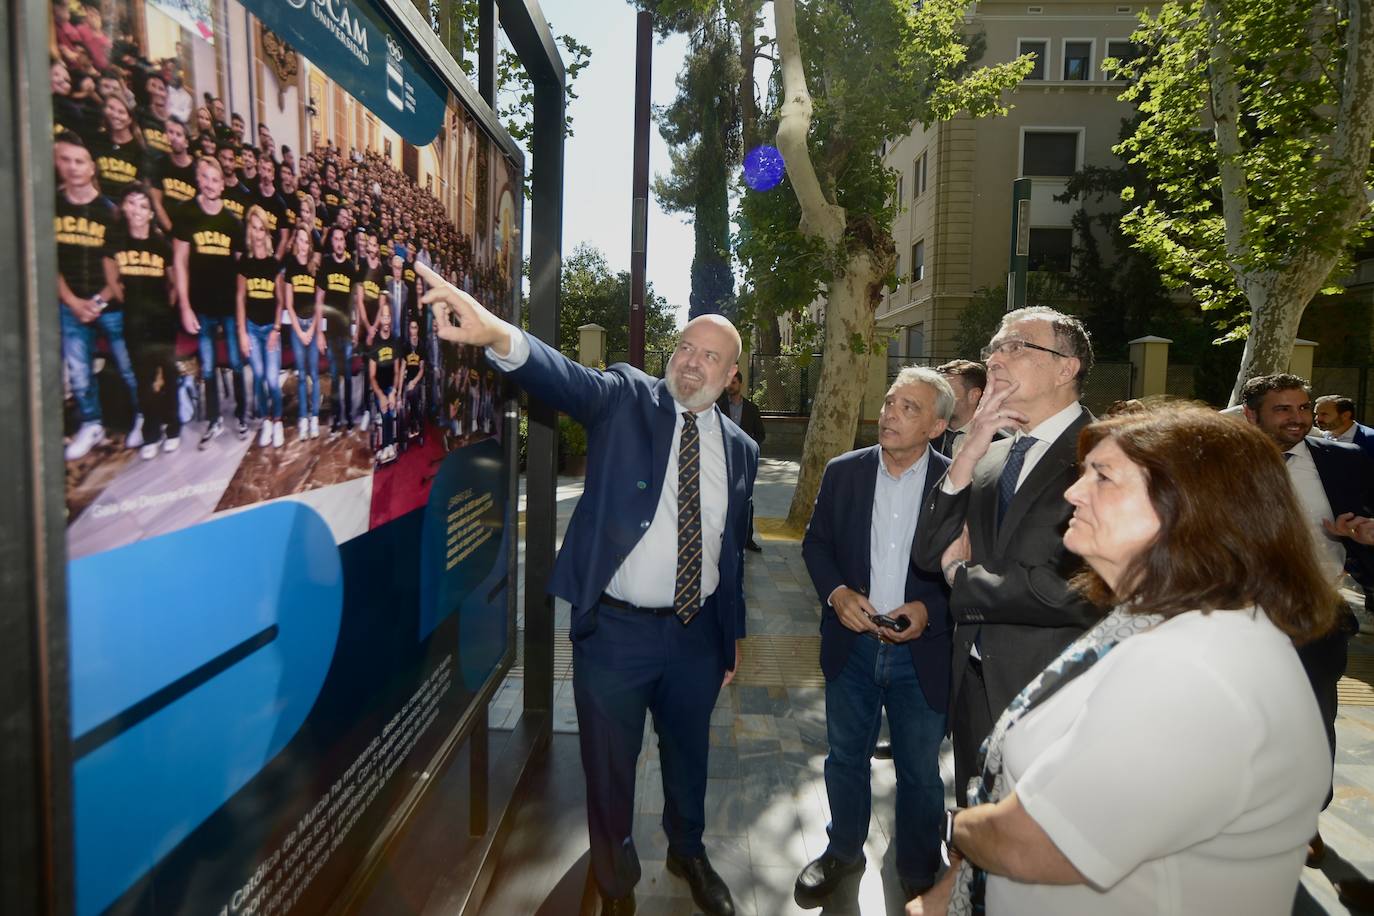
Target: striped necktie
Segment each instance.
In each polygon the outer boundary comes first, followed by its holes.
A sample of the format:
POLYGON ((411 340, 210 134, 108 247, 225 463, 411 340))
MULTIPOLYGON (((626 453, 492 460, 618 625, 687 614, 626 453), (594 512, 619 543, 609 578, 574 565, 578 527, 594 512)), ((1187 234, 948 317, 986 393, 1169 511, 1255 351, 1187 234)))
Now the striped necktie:
POLYGON ((678 545, 675 598, 673 604, 674 612, 684 625, 688 624, 700 609, 702 552, 700 497, 700 443, 696 415, 689 411, 684 411, 679 445, 678 468, 678 545))

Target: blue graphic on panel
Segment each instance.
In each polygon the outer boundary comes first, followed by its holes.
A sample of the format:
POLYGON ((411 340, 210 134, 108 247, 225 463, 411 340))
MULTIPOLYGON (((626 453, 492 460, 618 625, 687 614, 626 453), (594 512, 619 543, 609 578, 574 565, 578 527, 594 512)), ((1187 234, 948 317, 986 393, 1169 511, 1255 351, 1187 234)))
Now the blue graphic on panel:
POLYGON ((459 672, 467 689, 477 689, 500 660, 505 648, 506 624, 505 603, 495 603, 486 591, 500 584, 505 575, 505 539, 503 529, 507 506, 502 446, 496 439, 489 439, 447 454, 436 476, 425 512, 421 551, 421 598, 419 639, 427 638, 441 622, 456 612, 459 616, 459 672))
POLYGON ((77 914, 100 913, 251 779, 287 745, 312 709, 334 656, 343 602, 343 576, 335 540, 321 516, 302 504, 284 501, 73 562, 69 564, 77 914))
POLYGON ((443 124, 447 99, 447 87, 411 45, 409 38, 389 24, 373 2, 351 2, 347 0, 240 0, 265 25, 316 65, 412 144, 423 147, 433 141, 443 124))

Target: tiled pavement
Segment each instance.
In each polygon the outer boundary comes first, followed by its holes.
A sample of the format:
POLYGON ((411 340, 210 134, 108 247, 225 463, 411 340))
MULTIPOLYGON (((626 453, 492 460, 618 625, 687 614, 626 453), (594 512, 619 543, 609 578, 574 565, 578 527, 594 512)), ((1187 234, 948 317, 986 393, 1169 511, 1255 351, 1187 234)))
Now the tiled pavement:
MULTIPOLYGON (((712 749, 707 797, 707 849, 732 890, 741 913, 771 916, 805 912, 792 901, 792 885, 802 865, 825 850, 828 812, 822 770, 826 750, 823 690, 816 685, 815 655, 793 660, 799 686, 735 685, 723 691, 712 718, 712 749)), ((1337 725, 1339 746, 1334 801, 1320 821, 1329 852, 1323 870, 1306 869, 1293 913, 1304 915, 1349 912, 1337 900, 1331 881, 1358 873, 1374 879, 1374 706, 1343 705, 1337 725)), ((816 600, 796 542, 763 539, 764 553, 747 555, 745 586, 750 637, 813 637, 817 630, 816 600)), ((635 838, 644 869, 637 893, 640 914, 694 914, 685 884, 664 871, 666 844, 658 822, 662 809, 659 761, 650 726, 638 771, 635 838)), ((891 762, 875 761, 873 768, 874 820, 866 850, 869 868, 834 895, 824 913, 870 916, 902 912, 891 846, 895 784, 891 762)), ((785 516, 797 468, 792 462, 764 460, 756 500, 760 518, 785 516)), ((492 702, 491 727, 506 727, 519 713, 521 680, 512 677, 492 702)), ((570 679, 556 684, 555 730, 576 731, 570 679)), ((1374 638, 1363 636, 1352 647, 1352 668, 1374 672, 1374 638)), ((559 480, 559 519, 565 521, 580 490, 580 480, 559 480)), ((951 804, 952 763, 947 743, 940 762, 951 804)), ((1362 702, 1365 685, 1352 683, 1344 694, 1362 702)), ((557 624, 566 631, 568 608, 560 606, 557 624)))

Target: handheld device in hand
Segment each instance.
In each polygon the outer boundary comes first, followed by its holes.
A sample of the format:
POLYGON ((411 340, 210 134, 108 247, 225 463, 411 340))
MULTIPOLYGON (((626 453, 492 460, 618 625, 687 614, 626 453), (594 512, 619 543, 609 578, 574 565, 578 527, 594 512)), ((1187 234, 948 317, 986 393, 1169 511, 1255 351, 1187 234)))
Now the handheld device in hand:
POLYGON ((891 617, 887 615, 874 615, 873 620, 877 626, 899 632, 903 632, 910 626, 910 622, 909 618, 903 617, 891 617))

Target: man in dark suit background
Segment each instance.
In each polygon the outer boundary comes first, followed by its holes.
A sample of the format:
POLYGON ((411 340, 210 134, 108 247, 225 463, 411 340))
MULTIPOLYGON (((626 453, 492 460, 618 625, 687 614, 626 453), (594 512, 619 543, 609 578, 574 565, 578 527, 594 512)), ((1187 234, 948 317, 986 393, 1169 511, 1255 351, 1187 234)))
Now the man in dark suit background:
MULTIPOLYGON (((1307 517, 1320 565, 1336 580, 1345 569, 1365 588, 1367 608, 1374 583, 1374 550, 1355 539, 1354 518, 1374 515, 1374 462, 1356 446, 1311 435, 1315 410, 1308 382, 1298 376, 1285 373, 1251 378, 1242 388, 1241 396, 1246 419, 1268 435, 1283 453, 1299 504, 1307 517)), ((1359 630, 1353 614, 1343 607, 1342 624, 1330 634, 1297 649, 1319 703, 1334 761, 1338 705, 1337 684, 1346 669, 1349 638, 1359 630)), ((1317 866, 1325 853, 1320 832, 1310 842, 1308 864, 1317 866)))
POLYGON ((431 291, 421 301, 434 307, 436 332, 450 342, 486 347, 488 359, 532 395, 568 413, 586 427, 589 445, 586 485, 567 530, 548 588, 571 603, 575 696, 588 803, 592 870, 603 900, 603 914, 632 914, 640 867, 632 838, 635 773, 647 711, 652 713, 661 753, 668 870, 688 881, 696 904, 708 914, 734 914, 730 892, 707 858, 702 840, 710 716, 721 687, 732 679, 745 626, 742 567, 758 447, 714 408, 741 351, 739 334, 718 314, 696 318, 684 329, 662 381, 621 363, 604 372, 582 367, 500 319, 428 269, 416 265, 431 291))
POLYGON ((845 875, 862 871, 871 810, 870 759, 886 709, 897 779, 896 866, 906 899, 913 899, 932 885, 939 866, 938 831, 945 795, 937 758, 947 722, 951 630, 945 586, 937 574, 920 571, 912 562, 910 549, 923 499, 944 472, 949 460, 928 445, 943 432, 954 405, 954 392, 940 373, 924 368, 903 368, 888 391, 879 418, 879 444, 840 455, 828 463, 803 543, 803 555, 821 602, 821 663, 826 679, 826 710, 829 751, 824 768, 831 818, 827 851, 806 866, 795 883, 799 901, 821 900, 833 892, 845 875), (900 632, 877 625, 875 615, 908 622, 900 632))
POLYGON ((1077 434, 1094 418, 1077 402, 1094 358, 1088 334, 1079 320, 1048 308, 1034 307, 1009 312, 983 354, 990 385, 971 421, 964 442, 940 484, 926 497, 913 552, 920 568, 941 572, 952 589, 950 603, 956 626, 953 642, 951 721, 956 773, 955 796, 963 806, 969 780, 977 774, 979 748, 1007 704, 1101 614, 1068 585, 1082 565, 1061 543, 1072 509, 1062 494, 1077 478, 1077 434), (1014 429, 1016 435, 993 441, 1003 428, 1014 429))
POLYGON ((968 425, 987 386, 986 368, 980 363, 963 359, 955 359, 939 366, 936 370, 947 379, 955 395, 954 409, 947 428, 942 435, 932 441, 932 445, 946 457, 953 459, 961 448, 968 431, 968 425))
POLYGON ((1315 424, 1332 440, 1351 443, 1362 449, 1366 455, 1374 459, 1374 429, 1357 422, 1354 417, 1355 403, 1351 398, 1339 395, 1324 395, 1316 399, 1314 411, 1315 424))
MULTIPOLYGON (((736 369, 718 403, 717 407, 748 435, 761 448, 766 438, 766 433, 759 409, 755 403, 743 396, 743 381, 741 372, 736 369)), ((746 548, 754 552, 761 552, 761 548, 756 541, 751 511, 749 534, 746 548)))

